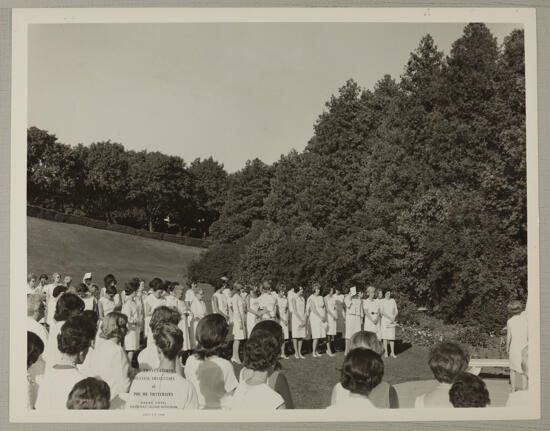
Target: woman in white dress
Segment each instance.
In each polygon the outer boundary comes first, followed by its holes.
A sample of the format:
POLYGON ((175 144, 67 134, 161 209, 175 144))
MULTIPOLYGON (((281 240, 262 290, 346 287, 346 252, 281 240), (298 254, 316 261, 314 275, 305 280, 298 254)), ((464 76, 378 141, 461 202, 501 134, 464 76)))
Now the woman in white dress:
POLYGON ((115 310, 117 306, 116 298, 118 294, 116 286, 108 285, 105 290, 105 295, 100 298, 98 305, 99 319, 103 320, 107 315, 115 310))
POLYGON ((126 284, 124 292, 124 303, 121 311, 127 318, 127 332, 124 338, 124 348, 127 353, 130 364, 131 364, 135 353, 140 348, 139 337, 140 332, 139 323, 139 314, 138 307, 134 300, 135 299, 138 286, 130 282, 126 284))
POLYGON ((395 348, 396 318, 398 314, 398 311, 395 299, 391 298, 391 290, 386 290, 384 299, 381 302, 380 315, 381 313, 381 337, 384 345, 385 357, 388 357, 388 341, 391 348, 391 357, 395 358, 395 348))
POLYGON ((376 332, 379 340, 381 341, 382 340, 381 335, 381 317, 380 313, 382 300, 384 299, 384 295, 382 289, 376 289, 375 300, 377 304, 379 312, 380 318, 378 321, 377 330, 376 332))
POLYGON ((345 322, 345 354, 349 353, 350 339, 355 333, 361 330, 361 325, 363 314, 362 302, 360 293, 354 285, 345 297, 344 300, 346 321, 345 322))
POLYGON ((379 313, 379 305, 375 298, 375 288, 372 286, 367 286, 367 293, 368 297, 364 299, 362 304, 363 308, 364 320, 363 329, 366 331, 372 332, 376 334, 378 332, 380 316, 379 313))
POLYGON ((191 319, 189 339, 190 339, 190 349, 193 350, 197 347, 196 333, 196 329, 198 324, 201 319, 207 315, 207 310, 206 305, 204 299, 204 293, 203 289, 199 288, 195 293, 195 297, 191 303, 191 319))
POLYGON ((230 297, 233 313, 233 351, 231 361, 240 364, 241 360, 239 356, 239 352, 240 342, 247 339, 247 329, 246 324, 247 318, 245 310, 246 307, 243 299, 241 295, 242 285, 235 283, 230 293, 230 297))
POLYGON ((182 351, 186 351, 191 350, 190 331, 190 326, 192 318, 190 307, 184 299, 184 286, 178 284, 173 288, 172 294, 175 299, 175 309, 179 312, 181 316, 181 320, 178 324, 178 328, 182 331, 183 338, 183 342, 182 351))
POLYGON ((87 285, 81 282, 76 289, 76 293, 83 301, 85 305, 85 310, 90 310, 98 312, 98 306, 96 298, 90 293, 87 285))
MULTIPOLYGON (((311 330, 311 334, 313 342, 312 347, 312 357, 318 357, 322 355, 317 352, 318 341, 326 337, 326 331, 327 319, 324 299, 320 294, 320 285, 316 282, 313 287, 313 292, 308 299, 309 307, 310 311, 309 316, 309 321, 311 330)), ((326 352, 331 356, 332 356, 332 352, 326 352)))
POLYGON ((152 342, 152 336, 150 326, 151 317, 155 309, 160 306, 165 305, 165 301, 163 296, 164 290, 164 286, 162 281, 158 278, 154 278, 149 282, 149 286, 151 291, 145 298, 144 301, 145 317, 144 321, 145 331, 145 336, 147 339, 147 343, 152 342))
POLYGON ((292 317, 291 323, 292 327, 292 336, 295 353, 295 357, 301 359, 305 359, 301 352, 301 350, 303 339, 306 335, 306 323, 305 300, 303 296, 303 287, 300 286, 292 297, 290 304, 290 309, 292 317))
POLYGON ((256 323, 261 320, 262 314, 259 309, 259 292, 256 287, 252 287, 248 296, 247 297, 247 307, 246 305, 247 313, 247 329, 248 333, 251 333, 256 323))
POLYGON ((288 300, 286 296, 286 288, 284 285, 280 285, 277 290, 277 313, 278 321, 283 331, 283 342, 281 348, 281 358, 288 359, 285 352, 286 341, 289 337, 289 307, 288 300))
POLYGON ((506 345, 509 356, 510 368, 510 380, 513 392, 525 386, 525 376, 522 369, 522 350, 527 346, 528 340, 528 332, 527 315, 521 302, 517 300, 513 300, 508 304, 508 308, 512 316, 507 322, 507 341, 506 345))
POLYGON ((334 288, 328 288, 328 294, 324 297, 326 311, 327 315, 327 352, 329 356, 333 356, 333 352, 331 344, 334 342, 335 337, 337 333, 337 318, 338 320, 336 300, 334 293, 335 292, 334 288))

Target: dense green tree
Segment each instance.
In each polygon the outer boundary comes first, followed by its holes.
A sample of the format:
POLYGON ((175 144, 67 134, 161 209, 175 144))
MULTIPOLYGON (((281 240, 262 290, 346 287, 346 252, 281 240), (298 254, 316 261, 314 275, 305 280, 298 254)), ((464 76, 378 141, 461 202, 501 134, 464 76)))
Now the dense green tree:
POLYGON ((220 217, 211 227, 211 233, 216 240, 223 242, 233 242, 245 236, 250 229, 254 220, 261 220, 265 218, 264 201, 270 190, 270 183, 273 173, 273 168, 267 165, 258 159, 248 161, 243 169, 229 176, 226 198, 220 217))

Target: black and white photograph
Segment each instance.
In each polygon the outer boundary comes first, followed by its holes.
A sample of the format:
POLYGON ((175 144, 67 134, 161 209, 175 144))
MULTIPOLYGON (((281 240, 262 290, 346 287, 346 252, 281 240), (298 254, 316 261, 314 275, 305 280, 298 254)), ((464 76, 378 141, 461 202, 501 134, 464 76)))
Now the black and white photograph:
POLYGON ((82 421, 267 421, 533 419, 540 417, 540 355, 539 312, 535 14, 530 9, 382 9, 193 9, 13 10, 11 305, 10 418, 15 422, 82 421))

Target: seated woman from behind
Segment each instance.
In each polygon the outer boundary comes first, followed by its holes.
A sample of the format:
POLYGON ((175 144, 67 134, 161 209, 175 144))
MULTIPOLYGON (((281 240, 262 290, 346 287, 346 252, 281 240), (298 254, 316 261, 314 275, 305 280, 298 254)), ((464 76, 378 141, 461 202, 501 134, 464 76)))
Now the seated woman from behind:
MULTIPOLYGON (((375 387, 374 387, 368 396, 369 400, 378 408, 399 408, 399 402, 397 392, 394 387, 386 382, 382 381, 375 387)), ((381 343, 378 339, 377 334, 369 331, 359 331, 352 336, 350 340, 350 349, 360 348, 369 349, 381 355, 384 351, 381 343)), ((347 397, 349 391, 343 388, 341 383, 339 382, 333 387, 331 399, 331 405, 336 404, 340 397, 347 397)))
POLYGON ((456 377, 454 382, 449 391, 449 398, 454 408, 462 408, 485 407, 489 405, 490 403, 489 393, 485 384, 481 378, 469 373, 462 373, 456 377))
POLYGON ((268 381, 270 374, 272 374, 278 362, 281 351, 282 337, 278 337, 269 330, 258 329, 258 324, 255 328, 245 346, 244 355, 244 363, 245 367, 241 371, 239 379, 239 383, 231 400, 229 405, 231 409, 238 410, 266 410, 285 409, 285 404, 283 397, 268 385, 268 381))
POLYGON ((161 409, 181 409, 185 410, 198 409, 198 400, 194 385, 176 372, 176 359, 183 346, 183 333, 175 324, 165 323, 154 327, 153 335, 159 358, 159 367, 152 370, 139 372, 134 379, 130 388, 129 400, 127 404, 128 408, 161 409))
POLYGON ((384 372, 384 365, 381 356, 377 353, 369 349, 357 348, 352 350, 346 355, 341 372, 341 386, 349 392, 343 394, 336 399, 335 403, 328 407, 330 409, 376 409, 375 405, 369 400, 369 395, 373 389, 381 383, 384 372))
POLYGON ((430 353, 429 361, 429 365, 439 385, 433 390, 416 398, 415 403, 415 407, 419 408, 428 407, 445 407, 452 408, 453 406, 449 399, 449 391, 456 377, 468 368, 469 360, 469 356, 459 345, 449 342, 444 342, 435 346, 430 353))

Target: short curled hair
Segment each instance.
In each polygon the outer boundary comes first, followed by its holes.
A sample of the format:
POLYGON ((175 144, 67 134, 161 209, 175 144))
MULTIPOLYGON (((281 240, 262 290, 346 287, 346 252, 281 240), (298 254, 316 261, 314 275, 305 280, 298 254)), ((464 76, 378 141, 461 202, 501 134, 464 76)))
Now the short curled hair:
POLYGON ((276 365, 280 355, 282 342, 277 336, 270 331, 264 329, 256 330, 255 327, 250 337, 245 346, 244 353, 244 364, 248 369, 258 371, 265 371, 276 365))
POLYGON ((202 318, 197 325, 196 330, 196 339, 198 344, 195 354, 201 360, 211 356, 219 354, 228 334, 229 327, 225 317, 217 313, 210 314, 202 318))
POLYGON ((437 345, 431 350, 428 363, 435 377, 439 382, 452 383, 457 375, 463 372, 468 368, 469 362, 469 355, 457 344, 449 342, 444 342, 437 345))
POLYGON ((63 325, 57 337, 58 348, 60 352, 73 356, 88 349, 93 341, 94 337, 89 321, 81 316, 74 316, 67 320, 63 325))
POLYGON ((105 287, 105 294, 108 295, 116 295, 118 292, 117 288, 111 284, 110 284, 105 287))
POLYGON ((170 360, 174 360, 183 347, 183 333, 177 326, 171 323, 163 323, 156 327, 153 333, 154 340, 157 347, 162 352, 163 356, 170 360))
POLYGON ((171 323, 177 326, 181 319, 181 314, 176 310, 170 307, 166 306, 158 306, 153 312, 149 325, 153 333, 157 326, 167 323, 171 323))
POLYGON ((69 409, 74 409, 78 410, 83 409, 109 409, 111 395, 109 385, 104 381, 98 378, 88 377, 76 383, 69 394, 67 399, 66 406, 69 409))
POLYGON ((357 348, 351 350, 345 357, 341 373, 341 378, 340 382, 343 388, 348 390, 352 393, 368 396, 373 389, 381 383, 384 373, 384 365, 380 355, 369 349, 357 348))
POLYGON ((122 313, 113 311, 105 316, 102 323, 101 328, 100 337, 104 339, 108 339, 117 338, 118 343, 122 343, 127 332, 128 317, 122 313))
POLYGON ((89 290, 88 286, 85 283, 81 283, 77 286, 76 291, 78 295, 82 296, 86 295, 89 291, 89 290))
POLYGON ((284 335, 283 330, 280 324, 273 320, 264 320, 257 323, 254 327, 250 334, 249 338, 257 337, 256 332, 261 331, 268 331, 271 335, 275 336, 279 343, 282 345, 284 341, 284 335))
POLYGON ((27 369, 35 363, 43 352, 44 350, 44 344, 40 337, 33 332, 27 331, 27 369))
POLYGON ((93 337, 95 338, 97 331, 97 325, 99 320, 99 316, 97 311, 93 310, 84 310, 83 312, 78 315, 79 316, 83 319, 86 319, 90 326, 90 327, 93 331, 93 337))
POLYGON ((60 295, 64 293, 68 290, 67 287, 60 285, 59 285, 55 287, 52 293, 52 296, 55 298, 59 297, 60 295))
POLYGON ((67 292, 60 296, 56 303, 56 307, 54 315, 54 319, 59 322, 61 321, 65 321, 74 315, 78 314, 84 310, 85 305, 82 299, 77 295, 73 293, 67 292))
POLYGON ((125 287, 124 289, 125 295, 130 295, 138 290, 139 283, 137 287, 132 281, 125 283, 125 287))
POLYGON ((358 348, 362 348, 369 349, 376 352, 376 353, 380 354, 384 351, 383 347, 381 343, 378 339, 377 334, 369 331, 358 331, 351 337, 350 342, 350 349, 358 348))
POLYGON ((164 284, 162 280, 160 278, 156 277, 149 282, 149 286, 153 291, 162 290, 164 289, 164 284))
POLYGON ((117 281, 114 275, 112 274, 107 274, 104 278, 104 286, 108 286, 109 285, 113 282, 115 282, 116 284, 117 281))
POLYGON ((486 385, 481 378, 469 373, 461 373, 456 377, 454 382, 449 391, 449 398, 454 407, 485 407, 490 404, 490 397, 486 385))

